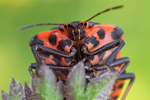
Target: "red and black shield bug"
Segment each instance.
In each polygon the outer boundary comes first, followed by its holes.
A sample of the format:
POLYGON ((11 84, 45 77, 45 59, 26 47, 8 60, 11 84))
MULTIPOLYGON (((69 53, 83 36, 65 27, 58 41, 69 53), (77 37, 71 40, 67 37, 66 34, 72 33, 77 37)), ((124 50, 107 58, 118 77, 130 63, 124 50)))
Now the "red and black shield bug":
POLYGON ((124 6, 119 6, 111 8, 110 8, 98 13, 87 20, 85 21, 76 21, 68 23, 58 24, 60 23, 48 23, 31 25, 26 27, 21 28, 21 30, 29 28, 36 26, 47 25, 60 25, 48 31, 39 33, 32 38, 30 42, 30 47, 32 51, 36 61, 36 63, 31 63, 30 68, 29 66, 29 71, 32 77, 36 76, 33 72, 32 69, 36 69, 36 75, 40 76, 38 73, 39 67, 43 62, 49 66, 49 68, 53 69, 57 76, 61 77, 62 80, 66 80, 68 74, 70 69, 76 64, 83 59, 87 59, 85 60, 86 72, 87 78, 91 78, 96 76, 100 74, 104 69, 111 71, 120 71, 121 74, 115 82, 113 88, 112 92, 110 96, 112 100, 117 99, 118 97, 121 93, 122 87, 125 81, 125 80, 130 79, 130 82, 122 98, 122 100, 124 100, 134 81, 135 77, 136 76, 132 73, 125 73, 125 70, 129 64, 129 59, 130 58, 126 57, 121 58, 120 53, 122 52, 120 52, 122 48, 125 44, 123 40, 124 35, 123 32, 118 26, 106 24, 102 24, 90 22, 90 20, 99 15, 105 12, 123 7, 124 6))

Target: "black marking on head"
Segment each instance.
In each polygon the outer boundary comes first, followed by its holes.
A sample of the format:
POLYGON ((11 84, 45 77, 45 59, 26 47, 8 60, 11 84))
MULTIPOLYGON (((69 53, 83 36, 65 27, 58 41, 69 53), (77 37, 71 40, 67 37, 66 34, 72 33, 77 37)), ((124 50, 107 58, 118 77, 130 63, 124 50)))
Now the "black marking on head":
POLYGON ((39 40, 37 36, 34 36, 30 41, 29 45, 32 46, 38 44, 43 45, 44 43, 44 41, 40 40, 39 40))
POLYGON ((66 44, 67 45, 65 41, 64 40, 60 40, 62 41, 59 41, 59 45, 63 48, 65 48, 66 44))
POLYGON ((73 58, 65 58, 66 63, 67 63, 71 62, 73 58))
POLYGON ((69 37, 69 38, 73 39, 72 29, 71 31, 70 29, 68 33, 69 37))
POLYGON ((111 37, 115 40, 120 39, 123 34, 123 32, 121 28, 117 27, 116 27, 112 33, 111 31, 111 37))
POLYGON ((82 29, 80 29, 80 34, 82 37, 85 33, 86 32, 82 29))
POLYGON ((90 41, 93 45, 94 44, 96 40, 96 37, 92 35, 90 41))
POLYGON ((73 27, 77 27, 80 22, 81 21, 75 21, 70 23, 73 27))
POLYGON ((64 26, 65 29, 67 29, 66 23, 64 26))
POLYGON ((105 38, 105 31, 103 29, 99 29, 97 33, 99 37, 101 40, 105 38))
POLYGON ((73 29, 73 26, 72 25, 68 25, 69 28, 72 29, 73 29))
POLYGON ((79 35, 79 32, 76 28, 74 31, 74 35, 77 36, 79 35))
POLYGON ((87 45, 88 44, 91 38, 90 37, 86 37, 84 41, 87 45))
POLYGON ((63 51, 65 50, 59 45, 57 47, 58 50, 63 51))
POLYGON ((81 28, 83 25, 83 23, 79 23, 78 26, 78 28, 81 28))
POLYGON ((70 47, 72 44, 72 42, 68 39, 65 40, 65 41, 68 46, 70 47))
POLYGON ((124 84, 121 84, 117 87, 120 89, 122 89, 122 88, 124 84))
POLYGON ((53 28, 49 30, 58 30, 59 28, 60 27, 55 27, 53 28))
POLYGON ((89 28, 93 27, 93 22, 89 22, 89 28))
POLYGON ((57 38, 55 34, 51 34, 49 37, 49 42, 51 45, 55 45, 57 40, 57 38))
POLYGON ((87 27, 87 22, 86 23, 85 21, 84 26, 87 27))
POLYGON ((87 56, 88 59, 93 60, 94 60, 94 55, 90 55, 92 56, 87 56))
POLYGON ((99 41, 96 40, 94 44, 94 47, 96 47, 100 44, 99 41))

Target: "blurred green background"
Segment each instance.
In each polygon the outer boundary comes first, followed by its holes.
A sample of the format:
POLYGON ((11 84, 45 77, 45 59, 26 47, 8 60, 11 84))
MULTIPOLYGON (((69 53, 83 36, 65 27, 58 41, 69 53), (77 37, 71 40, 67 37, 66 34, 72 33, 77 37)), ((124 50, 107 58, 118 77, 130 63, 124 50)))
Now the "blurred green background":
POLYGON ((87 19, 100 11, 104 10, 107 8, 124 4, 125 8, 116 10, 105 13, 91 20, 93 22, 98 22, 104 24, 113 24, 118 26, 122 28, 125 34, 125 38, 124 39, 126 44, 122 51, 122 57, 128 56, 130 58, 131 62, 128 68, 127 67, 127 72, 131 72, 135 73, 136 77, 135 83, 134 83, 132 88, 127 96, 126 100, 150 100, 150 61, 150 44, 149 46, 150 40, 150 6, 149 8, 150 1, 148 0, 99 0, 39 0, 0 0, 0 80, 0 89, 4 90, 4 91, 8 92, 9 83, 11 82, 11 78, 13 77, 24 85, 25 81, 30 85, 30 76, 28 71, 28 67, 32 61, 34 63, 34 59, 28 45, 31 38, 36 34, 40 32, 46 31, 55 26, 45 26, 37 27, 30 29, 22 31, 18 31, 18 28, 28 25, 38 23, 54 22, 59 23, 63 23, 75 21, 83 21, 87 19))

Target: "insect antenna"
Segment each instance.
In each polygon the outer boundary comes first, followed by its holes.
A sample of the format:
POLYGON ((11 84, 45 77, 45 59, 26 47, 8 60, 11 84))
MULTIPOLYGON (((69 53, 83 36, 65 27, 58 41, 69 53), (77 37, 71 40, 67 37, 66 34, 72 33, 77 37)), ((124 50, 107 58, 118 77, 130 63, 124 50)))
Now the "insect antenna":
POLYGON ((99 15, 103 13, 108 12, 108 11, 118 9, 123 7, 123 5, 119 5, 121 6, 117 6, 115 7, 109 8, 103 11, 96 14, 84 22, 87 22, 99 15))
POLYGON ((62 23, 43 23, 39 24, 35 24, 23 27, 18 30, 23 30, 37 26, 48 25, 65 25, 62 23))

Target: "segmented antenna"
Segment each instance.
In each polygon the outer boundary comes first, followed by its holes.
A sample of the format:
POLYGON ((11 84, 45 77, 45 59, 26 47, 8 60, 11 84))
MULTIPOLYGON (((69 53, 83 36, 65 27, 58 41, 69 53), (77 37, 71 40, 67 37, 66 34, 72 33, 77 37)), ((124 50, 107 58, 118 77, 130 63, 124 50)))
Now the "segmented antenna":
POLYGON ((39 24, 36 24, 23 27, 18 30, 23 30, 37 26, 48 25, 65 25, 62 23, 43 23, 39 24))
POLYGON ((84 22, 87 22, 99 15, 103 13, 107 12, 111 10, 118 9, 123 7, 123 5, 119 5, 121 6, 117 6, 115 7, 109 8, 103 11, 96 14, 84 22))

